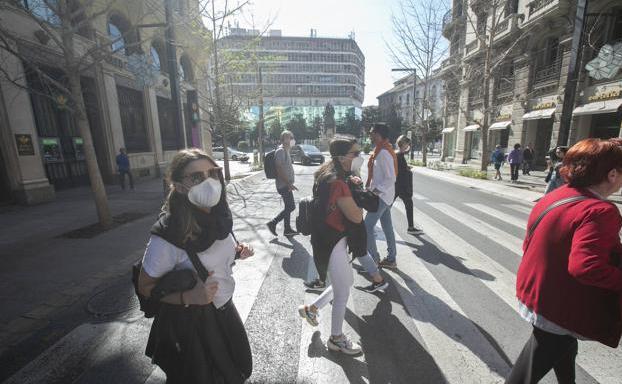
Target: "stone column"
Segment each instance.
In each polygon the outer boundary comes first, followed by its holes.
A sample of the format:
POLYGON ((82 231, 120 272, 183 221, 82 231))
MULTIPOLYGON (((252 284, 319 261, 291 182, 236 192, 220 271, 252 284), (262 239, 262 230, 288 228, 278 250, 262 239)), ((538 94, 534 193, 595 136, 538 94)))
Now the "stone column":
POLYGON ((151 149, 150 150, 154 153, 154 159, 155 177, 160 177, 162 173, 160 172, 165 169, 166 165, 164 161, 159 121, 156 92, 154 87, 148 87, 143 91, 147 132, 151 149))
MULTIPOLYGON (((559 81, 559 85, 557 91, 558 99, 560 107, 563 103, 564 91, 567 79, 567 69, 570 63, 570 51, 571 37, 564 40, 560 39, 560 46, 564 46, 559 81)), ((556 146, 560 130, 560 121, 562 108, 561 107, 556 110, 551 138, 551 146, 556 146)), ((570 133, 572 134, 573 127, 576 123, 574 119, 572 119, 570 133)))
POLYGON ((120 148, 125 147, 122 125, 121 120, 116 82, 113 74, 104 72, 103 76, 104 80, 104 85, 107 103, 107 110, 102 112, 105 114, 107 113, 110 121, 110 128, 109 133, 111 141, 111 151, 113 155, 109 158, 112 164, 110 166, 116 171, 116 162, 115 158, 120 148))
POLYGON ((529 55, 525 54, 514 59, 514 99, 512 111, 512 121, 510 138, 516 142, 520 142, 524 145, 528 145, 527 138, 527 127, 523 121, 523 116, 526 112, 524 106, 527 102, 529 90, 529 82, 530 66, 529 55))
POLYGON ((464 114, 468 109, 468 104, 469 90, 467 82, 461 81, 460 84, 460 91, 458 112, 458 117, 456 127, 457 131, 456 136, 456 144, 455 159, 464 163, 467 159, 466 147, 467 147, 466 139, 468 135, 463 130, 468 124, 468 117, 464 114))
POLYGON ((55 198, 55 192, 46 175, 40 150, 39 141, 29 94, 23 87, 26 87, 24 71, 21 61, 0 48, 0 60, 3 64, 3 69, 10 78, 16 79, 16 85, 0 77, 0 108, 0 143, 6 162, 10 186, 13 196, 17 202, 24 204, 34 204, 51 201, 55 198), (24 153, 20 155, 17 147, 16 134, 30 135, 33 150, 32 154, 24 153))

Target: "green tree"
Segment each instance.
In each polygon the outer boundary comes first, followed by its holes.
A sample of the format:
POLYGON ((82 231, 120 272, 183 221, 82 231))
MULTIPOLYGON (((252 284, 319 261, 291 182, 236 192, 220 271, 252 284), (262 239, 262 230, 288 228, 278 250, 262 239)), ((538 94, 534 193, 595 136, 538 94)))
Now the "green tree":
POLYGON ((302 114, 295 114, 293 118, 287 122, 286 126, 287 130, 291 131, 294 135, 296 139, 300 140, 309 138, 308 128, 307 125, 306 120, 302 114))
POLYGON ((271 139, 278 140, 280 137, 280 135, 283 130, 282 124, 278 118, 274 118, 269 124, 268 135, 271 139))
POLYGON ((310 127, 309 126, 310 131, 309 133, 311 139, 315 139, 319 138, 321 133, 322 133, 323 127, 323 121, 321 117, 319 116, 315 116, 310 127))
POLYGON ((377 106, 368 106, 363 108, 361 123, 367 133, 371 127, 377 122, 380 121, 380 112, 377 106))
POLYGON ((353 108, 348 110, 345 117, 340 122, 337 126, 337 133, 348 134, 358 138, 361 136, 362 124, 361 120, 357 118, 353 108))
POLYGON ((324 133, 328 134, 332 134, 334 132, 335 128, 335 110, 333 106, 329 103, 326 104, 323 114, 324 129, 324 133))
POLYGON ((389 138, 391 142, 395 142, 398 136, 402 134, 402 127, 403 123, 402 119, 395 106, 396 105, 392 105, 386 117, 386 122, 389 127, 389 138))

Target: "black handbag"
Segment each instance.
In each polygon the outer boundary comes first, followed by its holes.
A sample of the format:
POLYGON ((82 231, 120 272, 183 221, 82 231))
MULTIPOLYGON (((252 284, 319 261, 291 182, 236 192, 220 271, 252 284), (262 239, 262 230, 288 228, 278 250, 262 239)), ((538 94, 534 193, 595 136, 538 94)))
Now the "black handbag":
POLYGON ((353 186, 351 189, 352 195, 355 202, 358 206, 364 209, 369 212, 377 212, 379 205, 380 198, 377 194, 367 189, 363 189, 362 187, 358 186, 353 186))

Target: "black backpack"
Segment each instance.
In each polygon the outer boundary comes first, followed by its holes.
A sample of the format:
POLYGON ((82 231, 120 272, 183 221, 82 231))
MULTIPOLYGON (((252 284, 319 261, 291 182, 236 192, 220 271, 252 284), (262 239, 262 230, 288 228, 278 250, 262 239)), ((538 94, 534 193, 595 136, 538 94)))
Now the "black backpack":
POLYGON ((276 179, 277 175, 275 161, 275 150, 273 150, 266 153, 263 160, 264 164, 264 171, 267 179, 276 179))
POLYGON ((313 229, 321 229, 324 224, 325 226, 326 212, 325 205, 328 199, 329 189, 327 182, 314 185, 313 190, 313 196, 305 197, 299 201, 298 211, 298 215, 296 219, 296 228, 299 233, 306 236, 311 234, 313 229))

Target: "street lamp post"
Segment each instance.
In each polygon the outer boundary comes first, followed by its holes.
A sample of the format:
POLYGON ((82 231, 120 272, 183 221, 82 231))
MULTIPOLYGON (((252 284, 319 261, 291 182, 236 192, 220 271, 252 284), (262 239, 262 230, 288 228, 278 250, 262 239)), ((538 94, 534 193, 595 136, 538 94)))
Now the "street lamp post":
POLYGON ((260 65, 258 68, 259 98, 259 120, 257 136, 258 137, 259 153, 259 163, 263 164, 264 151, 263 144, 264 120, 264 109, 263 90, 262 73, 262 69, 260 65))
MULTIPOLYGON (((415 126, 416 116, 416 102, 415 104, 416 96, 416 81, 417 77, 416 72, 416 68, 395 68, 391 71, 398 72, 412 72, 413 76, 413 82, 412 113, 412 126, 414 131, 415 126)), ((413 160, 414 156, 414 146, 411 142, 410 159, 413 160)))

